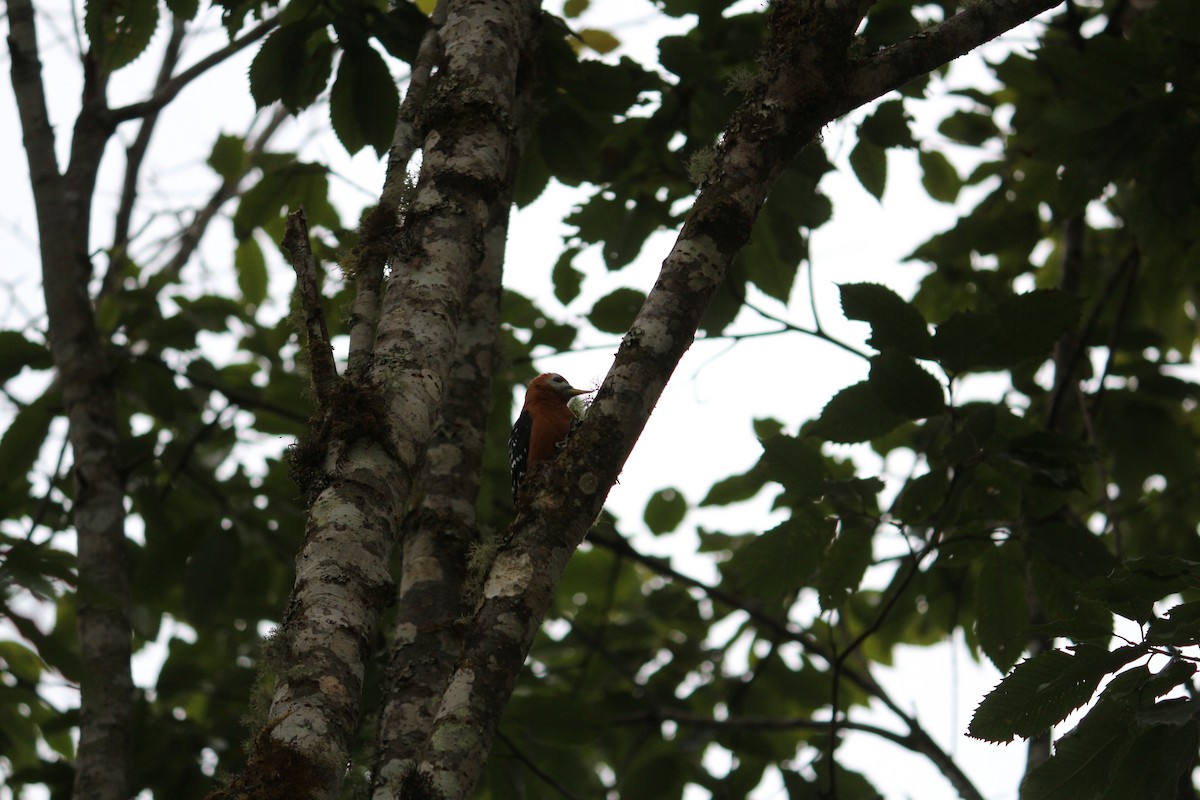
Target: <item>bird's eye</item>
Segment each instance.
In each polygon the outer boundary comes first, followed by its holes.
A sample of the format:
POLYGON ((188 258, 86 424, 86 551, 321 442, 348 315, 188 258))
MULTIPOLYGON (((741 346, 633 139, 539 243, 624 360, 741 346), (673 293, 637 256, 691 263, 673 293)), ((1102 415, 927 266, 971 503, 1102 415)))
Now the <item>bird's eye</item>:
POLYGON ((551 381, 557 383, 562 383, 566 380, 560 375, 555 375, 551 377, 551 381))

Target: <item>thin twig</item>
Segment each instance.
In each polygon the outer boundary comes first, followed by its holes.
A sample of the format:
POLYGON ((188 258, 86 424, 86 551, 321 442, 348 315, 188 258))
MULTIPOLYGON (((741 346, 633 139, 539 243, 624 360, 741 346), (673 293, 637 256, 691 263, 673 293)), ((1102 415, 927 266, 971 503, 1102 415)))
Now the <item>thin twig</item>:
POLYGON ((278 106, 260 133, 247 145, 243 171, 226 178, 202 208, 196 212, 191 222, 179 232, 179 246, 161 271, 169 275, 176 275, 191 258, 210 224, 225 203, 237 195, 240 183, 253 168, 256 157, 265 151, 268 143, 288 116, 283 106, 278 106))
MULTIPOLYGON (((799 630, 789 623, 767 614, 750 602, 718 587, 712 586, 677 571, 664 560, 642 554, 617 533, 594 527, 588 537, 588 541, 624 555, 663 576, 704 592, 710 599, 747 614, 756 624, 773 632, 782 640, 794 641, 832 665, 837 656, 819 642, 811 632, 799 630)), ((982 795, 949 755, 926 733, 916 718, 905 711, 868 673, 864 674, 843 664, 838 674, 867 694, 877 699, 910 730, 910 739, 922 754, 931 760, 965 800, 982 800, 982 795)))
POLYGON ((297 276, 296 291, 301 309, 315 397, 319 414, 323 414, 331 409, 338 382, 338 374, 322 305, 322 280, 311 248, 305 211, 301 208, 288 214, 282 247, 291 254, 293 268, 297 276))
MULTIPOLYGON (((99 296, 106 296, 116 289, 121 274, 129 262, 128 247, 130 240, 130 224, 137 198, 139 178, 153 132, 159 119, 159 109, 146 114, 134 139, 126 151, 126 165, 120 199, 115 219, 110 261, 99 291, 99 296)), ((185 21, 179 17, 174 17, 171 35, 165 48, 155 86, 160 87, 166 84, 178 63, 185 32, 185 21)))
POLYGON ((185 87, 211 69, 219 65, 263 37, 278 25, 279 14, 263 21, 257 26, 164 83, 157 86, 151 96, 146 100, 126 106, 114 109, 110 113, 110 117, 114 124, 149 115, 160 110, 172 101, 185 87))
POLYGON ((501 731, 497 731, 497 738, 507 746, 514 757, 560 796, 569 800, 577 800, 577 796, 570 792, 563 784, 540 768, 534 761, 527 756, 516 746, 514 742, 501 731))

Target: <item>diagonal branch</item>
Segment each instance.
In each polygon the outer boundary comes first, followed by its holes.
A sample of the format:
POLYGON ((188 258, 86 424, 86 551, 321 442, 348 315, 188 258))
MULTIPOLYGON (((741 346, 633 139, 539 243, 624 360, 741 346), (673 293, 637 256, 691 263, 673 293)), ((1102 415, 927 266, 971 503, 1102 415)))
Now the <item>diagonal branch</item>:
MULTIPOLYGON (((139 178, 152 135, 159 118, 159 111, 155 110, 144 117, 134 140, 126 150, 126 165, 119 203, 114 223, 113 241, 110 250, 110 263, 101 283, 99 296, 105 296, 115 291, 121 274, 129 261, 127 249, 130 241, 130 224, 137 199, 139 178)), ((166 83, 178 63, 186 28, 183 18, 174 17, 171 35, 165 48, 156 83, 160 87, 166 83)))
MULTIPOLYGON (((759 628, 768 631, 778 640, 796 642, 834 667, 834 681, 844 678, 864 692, 878 700, 904 724, 910 733, 903 735, 904 742, 893 739, 906 747, 925 756, 937 767, 964 799, 982 800, 982 795, 949 754, 937 745, 915 717, 905 711, 869 673, 862 673, 843 662, 850 648, 839 656, 819 641, 813 634, 765 612, 755 604, 718 586, 712 586, 677 571, 663 559, 648 556, 635 549, 627 540, 607 526, 594 527, 588 534, 589 541, 628 558, 675 582, 700 590, 713 601, 746 613, 759 628)), ((845 720, 838 720, 835 727, 833 722, 824 723, 832 731, 842 727, 856 728, 845 720)))
POLYGON ((160 110, 172 101, 182 90, 209 70, 219 65, 265 36, 277 26, 279 14, 265 20, 241 36, 236 38, 224 47, 210 54, 192 66, 165 82, 157 84, 155 90, 147 100, 114 109, 110 113, 114 124, 150 115, 160 110))
POLYGON ((962 5, 959 12, 936 25, 920 32, 899 43, 866 57, 855 66, 848 80, 844 98, 835 105, 835 118, 902 86, 906 83, 955 59, 1046 11, 1060 5, 1063 0, 981 0, 962 5))
POLYGON ((861 16, 853 4, 785 3, 773 5, 761 85, 733 115, 724 135, 710 180, 703 186, 652 289, 625 338, 582 426, 568 441, 552 470, 534 470, 527 479, 530 501, 508 531, 490 573, 453 680, 447 690, 431 742, 446 741, 446 752, 431 753, 420 769, 446 797, 461 798, 473 784, 498 719, 567 562, 595 518, 680 358, 692 343, 702 314, 750 235, 751 228, 775 180, 796 155, 830 120, 978 45, 1055 4, 1046 0, 1006 0, 973 4, 955 18, 864 65, 852 65, 845 56, 861 16))
POLYGON ((241 183, 255 168, 256 157, 263 153, 272 138, 287 119, 287 111, 281 106, 277 106, 261 131, 251 139, 248 134, 244 168, 236 174, 226 177, 202 208, 197 211, 190 222, 178 233, 179 243, 174 253, 161 270, 168 275, 174 276, 185 266, 195 252, 210 225, 226 202, 238 195, 241 183))

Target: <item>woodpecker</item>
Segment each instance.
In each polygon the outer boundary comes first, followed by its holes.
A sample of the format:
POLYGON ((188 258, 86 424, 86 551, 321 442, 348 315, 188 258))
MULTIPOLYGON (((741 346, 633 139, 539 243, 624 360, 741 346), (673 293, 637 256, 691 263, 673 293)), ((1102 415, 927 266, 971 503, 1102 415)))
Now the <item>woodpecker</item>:
POLYGON ((521 481, 530 468, 540 461, 554 458, 577 419, 567 404, 570 398, 593 391, 573 388, 560 374, 546 373, 535 378, 529 384, 522 409, 512 429, 509 444, 513 497, 515 503, 521 481))

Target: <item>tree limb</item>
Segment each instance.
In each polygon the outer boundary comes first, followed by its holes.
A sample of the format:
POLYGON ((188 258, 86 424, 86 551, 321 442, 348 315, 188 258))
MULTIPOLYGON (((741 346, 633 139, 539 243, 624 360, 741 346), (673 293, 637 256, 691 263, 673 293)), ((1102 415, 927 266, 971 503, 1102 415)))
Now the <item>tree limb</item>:
POLYGON ((920 32, 897 44, 880 50, 857 63, 848 79, 845 96, 835 105, 835 118, 902 86, 906 83, 963 55, 1019 25, 1060 4, 1063 0, 980 0, 962 6, 959 12, 940 23, 920 32))
POLYGON ((284 238, 281 245, 291 256, 293 269, 297 277, 296 292, 300 305, 318 417, 332 412, 339 381, 335 360, 322 305, 323 300, 321 275, 310 245, 307 220, 304 208, 288 213, 284 238))
POLYGON ((531 39, 537 15, 536 2, 497 4, 458 0, 451 2, 443 32, 447 53, 423 110, 427 118, 456 135, 427 138, 414 199, 398 232, 397 261, 383 300, 370 380, 377 392, 350 392, 361 404, 338 418, 345 425, 335 438, 305 444, 306 463, 322 475, 309 513, 305 540, 298 555, 295 586, 280 633, 278 651, 287 668, 279 674, 268 722, 255 740, 247 769, 223 791, 228 798, 277 780, 280 760, 293 766, 282 789, 297 797, 336 798, 356 732, 363 678, 379 614, 393 594, 388 564, 397 521, 405 506, 437 420, 455 349, 464 290, 484 255, 494 200, 503 193, 515 149, 513 122, 517 67, 531 39))
POLYGON ((526 479, 528 504, 521 508, 495 559, 454 677, 446 693, 431 741, 445 743, 443 752, 431 752, 420 768, 446 798, 461 798, 474 783, 496 723, 565 566, 596 516, 678 361, 691 344, 703 312, 744 244, 772 184, 800 149, 836 117, 962 53, 1054 4, 1020 1, 976 5, 891 54, 853 69, 845 56, 859 19, 858 6, 845 4, 826 12, 821 4, 781 3, 773 6, 761 85, 734 114, 722 140, 712 176, 702 188, 653 288, 625 338, 582 426, 568 441, 552 470, 533 470, 526 479))
POLYGON ((114 124, 149 115, 159 111, 168 104, 188 85, 209 70, 219 65, 263 37, 278 25, 278 15, 265 20, 219 50, 215 51, 164 83, 158 84, 150 97, 143 101, 115 109, 110 112, 114 124))
POLYGON ((246 158, 243 169, 237 174, 225 178, 203 207, 196 212, 191 221, 178 234, 179 244, 174 253, 161 270, 169 275, 175 275, 185 266, 199 245, 209 225, 216 217, 223 205, 238 194, 240 184, 255 167, 256 157, 264 152, 271 139, 287 118, 287 111, 281 106, 277 106, 261 131, 251 139, 247 134, 246 158))
MULTIPOLYGON (((130 224, 138 194, 138 186, 140 174, 153 132, 159 118, 159 111, 155 110, 144 117, 134 140, 126 150, 126 164, 119 204, 115 218, 113 240, 110 249, 110 262, 101 284, 98 296, 106 296, 116 289, 122 272, 129 261, 127 249, 130 241, 130 224)), ((171 35, 165 48, 156 83, 160 87, 168 81, 178 62, 186 28, 184 20, 174 16, 171 35)))
POLYGON ((72 512, 77 535, 78 573, 77 618, 83 667, 80 691, 80 736, 75 767, 74 796, 106 800, 125 800, 131 792, 133 686, 130 673, 131 633, 129 621, 130 579, 124 533, 124 493, 119 466, 117 415, 112 377, 97 329, 88 290, 91 271, 88 249, 90 207, 99 161, 111 132, 105 101, 106 80, 93 60, 85 56, 84 93, 72 140, 70 163, 64 176, 58 169, 42 80, 34 11, 30 0, 11 0, 8 5, 11 75, 24 137, 37 218, 50 347, 59 376, 73 457, 75 490, 72 512))

